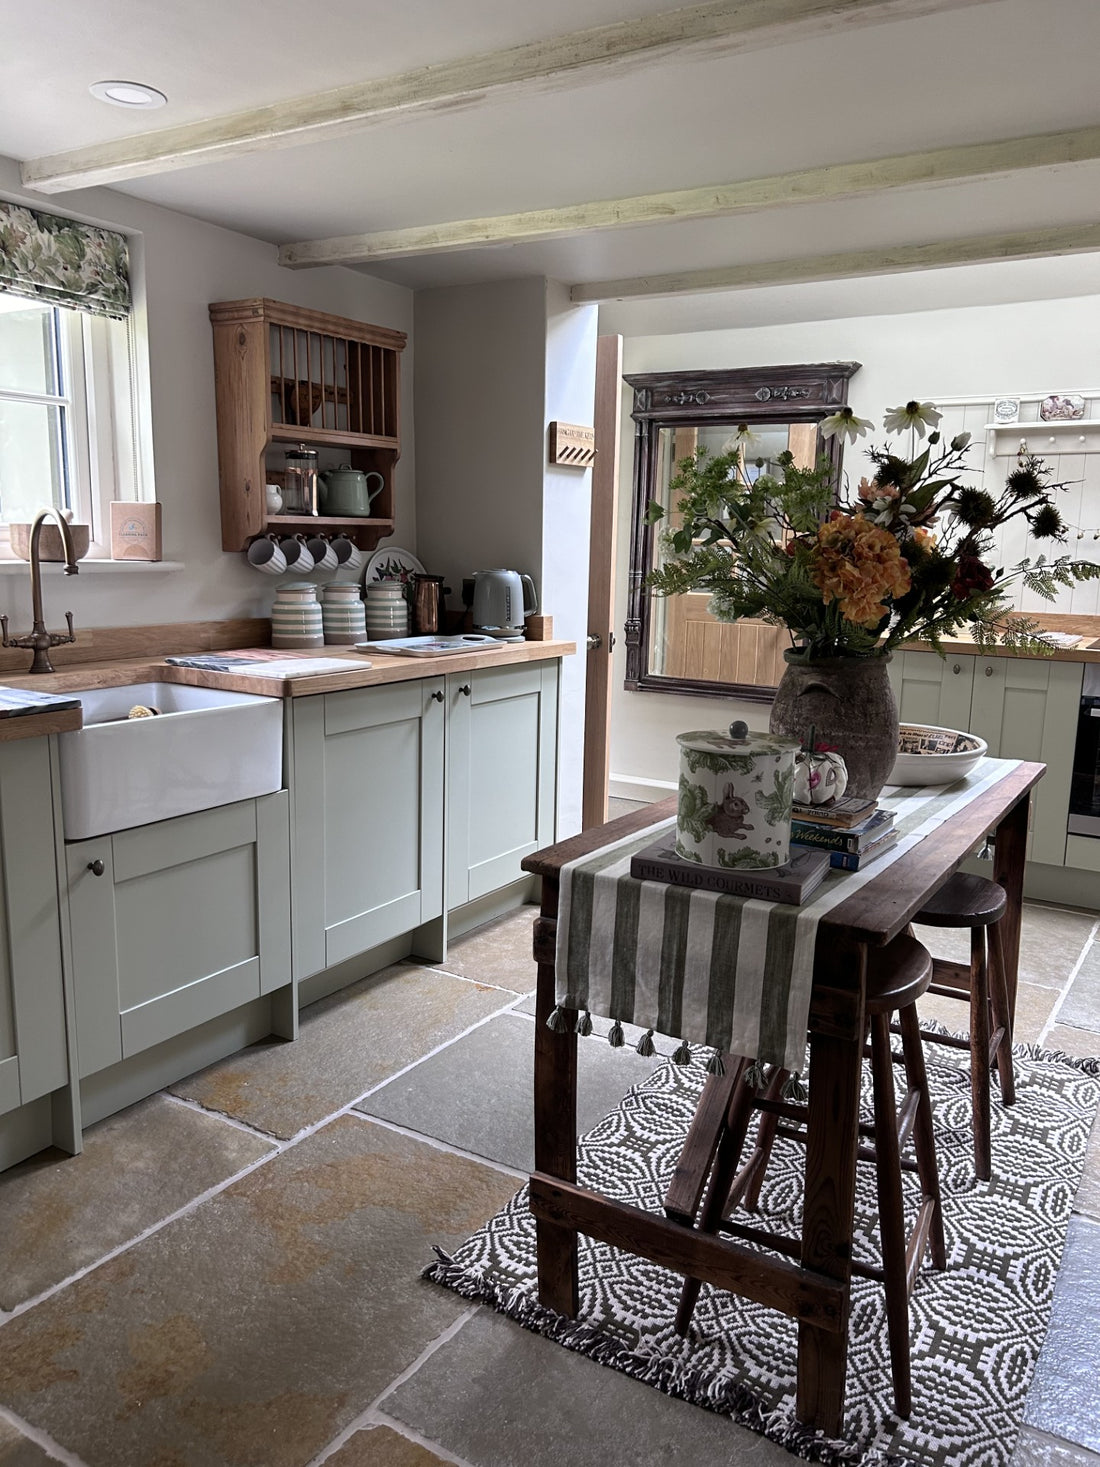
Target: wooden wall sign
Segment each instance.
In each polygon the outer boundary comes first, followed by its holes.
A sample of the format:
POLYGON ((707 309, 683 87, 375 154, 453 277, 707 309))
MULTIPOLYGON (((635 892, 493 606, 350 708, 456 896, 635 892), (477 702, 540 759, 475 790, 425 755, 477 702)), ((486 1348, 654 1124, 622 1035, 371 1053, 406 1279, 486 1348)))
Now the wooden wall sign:
POLYGON ((591 467, 596 455, 594 427, 563 423, 550 422, 549 449, 549 463, 557 465, 582 468, 591 467))

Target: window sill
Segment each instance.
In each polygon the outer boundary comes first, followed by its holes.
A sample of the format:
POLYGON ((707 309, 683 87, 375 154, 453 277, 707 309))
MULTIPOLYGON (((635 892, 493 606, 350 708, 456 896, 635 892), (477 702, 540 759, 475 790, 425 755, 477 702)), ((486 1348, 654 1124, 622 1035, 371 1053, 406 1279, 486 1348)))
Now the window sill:
MULTIPOLYGON (((150 572, 171 573, 185 569, 184 563, 169 561, 117 561, 105 558, 100 559, 84 558, 79 563, 79 575, 90 572, 96 575, 114 572, 120 572, 127 575, 133 572, 150 572)), ((29 576, 30 563, 18 558, 0 558, 0 574, 8 573, 29 576)), ((63 573, 64 562, 42 561, 40 565, 44 573, 63 573)))

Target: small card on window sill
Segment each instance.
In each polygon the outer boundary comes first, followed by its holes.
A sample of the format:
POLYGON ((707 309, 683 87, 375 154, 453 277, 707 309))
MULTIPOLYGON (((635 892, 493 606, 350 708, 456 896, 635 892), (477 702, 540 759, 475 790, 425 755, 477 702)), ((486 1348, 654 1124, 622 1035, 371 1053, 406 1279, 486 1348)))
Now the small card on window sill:
POLYGON ((111 558, 117 561, 131 560, 158 561, 162 560, 161 507, 159 502, 111 501, 110 506, 111 534, 111 558))

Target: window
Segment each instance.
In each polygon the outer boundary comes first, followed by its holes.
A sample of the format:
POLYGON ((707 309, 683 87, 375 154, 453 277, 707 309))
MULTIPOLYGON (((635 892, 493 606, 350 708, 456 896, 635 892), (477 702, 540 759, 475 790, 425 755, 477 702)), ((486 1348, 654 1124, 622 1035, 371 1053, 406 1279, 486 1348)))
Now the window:
POLYGON ((109 541, 108 506, 111 499, 139 498, 136 469, 134 418, 130 378, 130 336, 128 322, 87 315, 83 312, 0 294, 0 541, 6 539, 6 525, 31 521, 40 509, 51 505, 92 528, 92 541, 109 541))
POLYGON ((135 378, 136 355, 125 237, 109 230, 0 200, 0 556, 6 554, 9 524, 30 522, 43 507, 53 507, 91 529, 92 554, 109 555, 109 502, 149 497, 153 486, 140 484, 135 378))

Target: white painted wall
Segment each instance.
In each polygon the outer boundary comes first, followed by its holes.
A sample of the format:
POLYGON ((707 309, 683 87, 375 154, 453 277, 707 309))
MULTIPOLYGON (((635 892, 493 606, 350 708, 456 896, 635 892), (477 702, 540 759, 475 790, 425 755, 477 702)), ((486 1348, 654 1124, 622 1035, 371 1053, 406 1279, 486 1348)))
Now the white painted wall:
MULTIPOLYGON (((563 660, 561 691, 558 802, 560 837, 580 830, 583 777, 586 664, 584 649, 587 625, 591 471, 550 465, 544 446, 544 472, 542 593, 545 610, 554 617, 554 637, 575 642, 579 653, 563 660)), ((547 445, 547 425, 553 421, 593 424, 598 309, 594 306, 572 306, 565 286, 551 281, 547 287, 546 398, 542 442, 547 445)))
MULTIPOLYGON (((272 245, 106 189, 85 190, 51 203, 20 189, 17 163, 0 157, 0 196, 132 232, 140 329, 147 335, 155 492, 163 507, 164 559, 184 563, 177 573, 99 567, 62 580, 53 570, 47 574, 44 592, 47 625, 63 625, 62 611, 72 609, 77 626, 133 625, 268 615, 277 581, 250 570, 242 555, 221 550, 212 339, 207 307, 212 301, 265 296, 410 332, 410 341, 403 358, 402 416, 404 449, 395 481, 396 523, 393 542, 415 550, 412 291, 345 268, 295 272, 279 268, 272 245)), ((11 616, 13 632, 29 628, 30 599, 25 573, 5 572, 0 578, 0 608, 11 616)))
MULTIPOLYGON (((880 424, 883 410, 909 398, 1023 396, 1097 387, 1100 376, 1096 346, 1100 330, 1100 295, 890 315, 864 316, 746 329, 628 337, 624 341, 624 372, 696 370, 816 361, 855 360, 864 364, 851 383, 850 400, 857 413, 880 424)), ((692 728, 724 726, 736 715, 759 727, 766 722, 766 708, 730 700, 624 691, 625 653, 621 640, 615 651, 611 751, 612 792, 652 799, 675 781, 678 764, 675 734, 692 728)), ((616 563, 616 622, 625 623, 633 446, 630 393, 624 387, 619 530, 616 563)), ((849 475, 861 468, 860 448, 847 448, 845 460, 849 475)), ((1097 549, 1070 544, 1073 553, 1097 549)))
POLYGON ((454 592, 450 605, 460 606, 461 579, 483 568, 506 567, 541 578, 543 431, 545 379, 546 283, 541 277, 488 285, 419 291, 415 300, 415 330, 420 347, 416 361, 418 554, 431 573, 443 574, 454 592))

